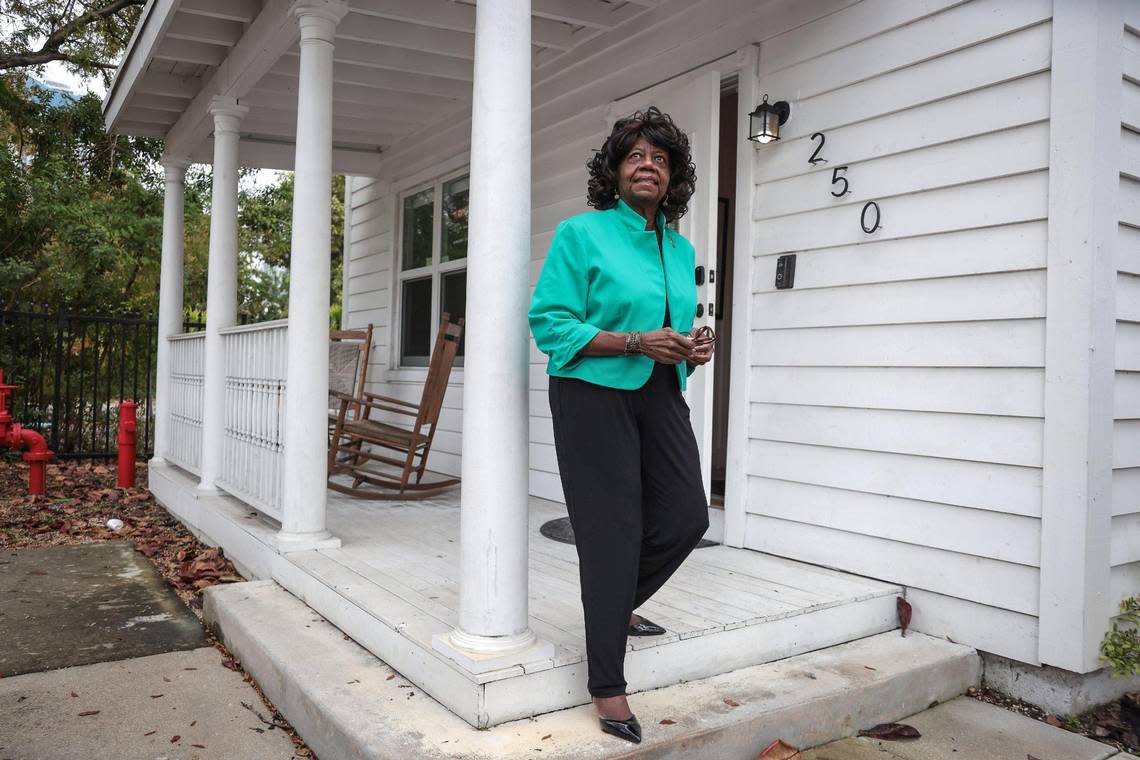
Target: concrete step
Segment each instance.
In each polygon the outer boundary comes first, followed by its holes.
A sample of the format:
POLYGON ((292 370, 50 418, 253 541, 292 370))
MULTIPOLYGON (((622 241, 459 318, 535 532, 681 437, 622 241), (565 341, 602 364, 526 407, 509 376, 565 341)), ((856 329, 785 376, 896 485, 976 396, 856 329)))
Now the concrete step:
POLYGON ((552 757, 579 760, 608 757, 754 759, 762 748, 778 737, 804 749, 855 734, 858 729, 908 716, 960 694, 980 680, 980 660, 973 649, 919 634, 886 633, 775 662, 630 696, 631 705, 644 727, 644 741, 637 746, 600 733, 591 705, 585 705, 477 731, 389 668, 273 581, 255 581, 206 589, 205 617, 266 693, 320 757, 341 760, 392 758, 410 760, 552 757))

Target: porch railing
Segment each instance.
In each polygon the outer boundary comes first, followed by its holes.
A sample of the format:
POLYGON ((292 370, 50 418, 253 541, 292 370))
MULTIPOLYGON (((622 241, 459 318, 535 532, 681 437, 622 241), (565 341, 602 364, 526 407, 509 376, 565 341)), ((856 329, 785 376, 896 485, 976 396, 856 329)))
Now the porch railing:
POLYGON ((171 370, 167 449, 161 456, 195 474, 200 474, 204 394, 203 381, 204 377, 205 333, 197 332, 169 336, 171 370))
POLYGON ((225 408, 223 464, 218 486, 257 509, 277 519, 281 519, 287 344, 287 319, 221 329, 225 361, 225 408))

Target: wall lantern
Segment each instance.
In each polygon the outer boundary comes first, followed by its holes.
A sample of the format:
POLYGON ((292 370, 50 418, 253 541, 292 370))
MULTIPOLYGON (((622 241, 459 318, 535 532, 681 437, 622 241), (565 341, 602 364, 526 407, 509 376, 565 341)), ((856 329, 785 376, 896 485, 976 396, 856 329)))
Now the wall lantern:
POLYGON ((764 94, 762 103, 750 114, 750 128, 748 138, 753 141, 760 143, 769 143, 779 139, 779 126, 786 122, 790 113, 790 105, 785 101, 779 101, 773 104, 768 104, 768 95, 764 94))

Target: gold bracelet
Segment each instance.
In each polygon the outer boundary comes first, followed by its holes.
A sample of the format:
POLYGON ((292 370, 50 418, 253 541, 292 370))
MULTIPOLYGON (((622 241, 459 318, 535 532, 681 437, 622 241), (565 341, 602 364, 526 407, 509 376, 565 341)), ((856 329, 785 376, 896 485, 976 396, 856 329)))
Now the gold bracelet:
POLYGON ((628 355, 640 353, 642 352, 641 341, 641 332, 628 332, 626 337, 624 353, 628 355))

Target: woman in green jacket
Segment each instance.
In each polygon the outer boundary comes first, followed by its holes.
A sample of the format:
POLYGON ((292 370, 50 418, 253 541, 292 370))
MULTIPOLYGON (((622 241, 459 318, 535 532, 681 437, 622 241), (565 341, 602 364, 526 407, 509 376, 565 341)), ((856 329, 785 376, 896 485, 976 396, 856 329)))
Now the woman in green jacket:
POLYGON ((589 166, 588 204, 599 210, 571 217, 558 225, 533 296, 528 320, 539 349, 548 355, 549 395, 559 470, 578 552, 588 660, 588 687, 604 731, 634 742, 641 740, 641 727, 628 707, 623 669, 626 636, 661 635, 665 629, 633 613, 672 575, 708 529, 708 516, 697 445, 683 396, 689 374, 712 358, 712 339, 691 336, 697 303, 693 245, 665 225, 682 217, 694 190, 695 173, 687 137, 658 109, 651 107, 619 121, 589 166))

